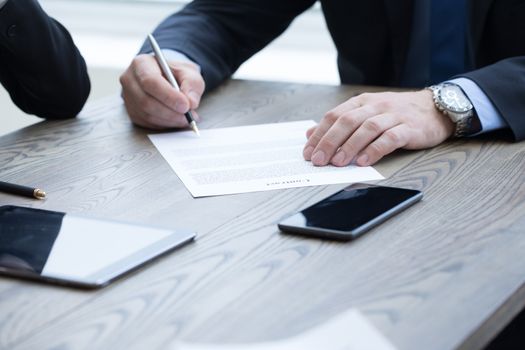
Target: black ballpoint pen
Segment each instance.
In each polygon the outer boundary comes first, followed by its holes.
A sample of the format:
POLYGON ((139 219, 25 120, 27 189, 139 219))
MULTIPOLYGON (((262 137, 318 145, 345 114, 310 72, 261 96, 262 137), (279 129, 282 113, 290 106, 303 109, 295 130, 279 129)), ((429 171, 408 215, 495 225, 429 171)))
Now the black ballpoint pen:
POLYGON ((43 199, 46 197, 46 193, 42 190, 37 188, 33 188, 5 182, 0 181, 0 192, 3 192, 18 195, 39 199, 43 199))
MULTIPOLYGON (((154 52, 154 55, 165 76, 172 86, 178 91, 180 91, 178 84, 171 71, 154 37, 150 34, 148 34, 148 38, 154 52)), ((189 111, 184 114, 190 126, 195 133, 200 136, 199 129, 198 131, 197 125, 190 111, 189 111)))

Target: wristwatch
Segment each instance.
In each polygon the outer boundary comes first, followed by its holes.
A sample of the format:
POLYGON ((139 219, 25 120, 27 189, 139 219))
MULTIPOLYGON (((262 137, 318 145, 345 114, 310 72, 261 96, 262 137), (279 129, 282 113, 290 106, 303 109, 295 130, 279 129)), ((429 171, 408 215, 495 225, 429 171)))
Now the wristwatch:
POLYGON ((432 90, 434 103, 437 109, 452 120, 452 121, 456 126, 454 134, 455 137, 461 137, 476 133, 481 130, 481 125, 477 117, 473 106, 469 99, 459 85, 449 82, 446 82, 431 86, 428 89, 432 90))

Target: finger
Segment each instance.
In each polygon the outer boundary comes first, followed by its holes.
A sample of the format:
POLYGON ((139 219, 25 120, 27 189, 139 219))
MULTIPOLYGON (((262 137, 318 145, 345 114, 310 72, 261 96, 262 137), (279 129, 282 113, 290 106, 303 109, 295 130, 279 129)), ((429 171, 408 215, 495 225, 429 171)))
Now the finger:
POLYGON ((392 114, 381 114, 367 119, 363 122, 338 150, 331 160, 331 164, 338 166, 346 166, 353 160, 355 156, 387 130, 399 125, 402 122, 392 114))
MULTIPOLYGON (((137 121, 132 119, 135 124, 141 127, 156 130, 162 130, 168 128, 189 128, 189 125, 184 115, 178 114, 174 116, 178 121, 168 122, 153 115, 146 115, 142 118, 137 120, 137 121), (178 122, 182 120, 182 122, 178 122)), ((199 117, 197 113, 193 111, 193 116, 196 121, 198 121, 199 117)))
MULTIPOLYGON (((338 117, 328 130, 325 131, 323 135, 319 136, 319 140, 312 153, 311 160, 313 165, 318 166, 322 166, 327 165, 337 150, 354 132, 364 121, 374 115, 375 115, 375 112, 371 105, 367 105, 349 111, 338 117)), ((316 135, 314 134, 311 139, 316 135)))
POLYGON ((306 133, 306 138, 309 139, 310 137, 315 131, 317 127, 317 126, 318 125, 314 126, 308 129, 306 133))
POLYGON ((133 122, 138 125, 146 128, 158 130, 170 128, 179 128, 179 129, 188 127, 188 124, 183 114, 177 114, 171 121, 169 120, 167 121, 154 115, 150 115, 146 114, 139 122, 133 122))
POLYGON ((134 67, 133 72, 136 80, 143 91, 174 111, 180 113, 184 113, 188 111, 190 107, 189 99, 181 92, 172 87, 170 84, 162 74, 159 66, 154 57, 147 55, 136 56, 134 63, 134 67))
POLYGON ((163 126, 158 124, 154 117, 147 115, 142 116, 144 117, 139 118, 131 119, 134 125, 144 128, 154 130, 163 130, 170 127, 163 126))
POLYGON ((185 64, 184 65, 178 66, 172 65, 170 66, 177 80, 180 84, 180 89, 183 94, 188 97, 190 104, 191 109, 195 109, 198 108, 202 95, 205 89, 205 83, 203 78, 201 74, 196 67, 193 67, 193 65, 185 64))
POLYGON ((158 100, 143 91, 136 80, 128 83, 125 90, 123 90, 123 97, 131 120, 136 124, 144 127, 153 128, 164 128, 183 127, 187 125, 187 122, 183 114, 179 113, 168 108, 158 100))
POLYGON ((131 66, 120 78, 120 82, 122 86, 122 90, 121 95, 124 101, 124 104, 128 114, 132 122, 137 125, 147 127, 143 121, 145 114, 139 101, 141 101, 146 95, 138 86, 138 84, 134 78, 133 74, 130 72, 131 66))
POLYGON ((326 113, 318 125, 313 128, 307 131, 307 136, 308 140, 304 147, 303 152, 303 156, 305 160, 311 160, 312 155, 315 148, 318 144, 321 139, 328 130, 338 118, 338 116, 343 115, 346 113, 359 107, 352 98, 326 113))
POLYGON ((357 158, 356 165, 362 166, 366 166, 374 164, 384 156, 399 148, 403 148, 409 141, 411 133, 410 127, 405 124, 401 124, 387 130, 378 138, 364 149, 364 150, 357 158))
POLYGON ((336 115, 329 112, 321 121, 317 126, 315 130, 311 133, 303 149, 303 155, 304 159, 310 161, 315 149, 315 148, 324 135, 336 121, 337 117, 336 115))

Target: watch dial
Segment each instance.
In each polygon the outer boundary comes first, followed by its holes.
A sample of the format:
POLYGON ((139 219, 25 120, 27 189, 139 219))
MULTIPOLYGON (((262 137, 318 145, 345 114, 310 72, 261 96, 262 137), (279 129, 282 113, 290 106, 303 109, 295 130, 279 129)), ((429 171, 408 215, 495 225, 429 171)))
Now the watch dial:
POLYGON ((446 108, 454 112, 465 112, 473 108, 471 103, 460 88, 455 85, 445 85, 440 92, 440 98, 446 108))

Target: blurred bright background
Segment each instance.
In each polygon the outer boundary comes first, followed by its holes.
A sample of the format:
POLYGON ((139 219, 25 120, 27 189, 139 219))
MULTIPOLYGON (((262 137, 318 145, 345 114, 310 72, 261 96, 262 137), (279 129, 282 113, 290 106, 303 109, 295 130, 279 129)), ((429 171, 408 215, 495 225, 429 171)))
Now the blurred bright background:
MULTIPOLYGON (((120 88, 118 78, 128 65, 142 44, 146 34, 152 31, 162 19, 184 6, 187 0, 40 0, 42 7, 53 17, 67 27, 87 62, 92 84, 90 101, 106 96, 119 93, 120 88)), ((244 64, 235 74, 235 78, 329 84, 339 84, 336 63, 336 51, 329 35, 319 6, 315 5, 296 20, 284 34, 244 64)), ((40 121, 37 117, 25 115, 12 104, 6 91, 0 87, 0 105, 3 117, 0 126, 0 135, 40 121)))

